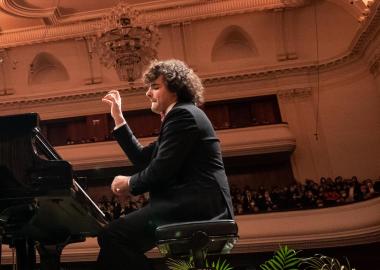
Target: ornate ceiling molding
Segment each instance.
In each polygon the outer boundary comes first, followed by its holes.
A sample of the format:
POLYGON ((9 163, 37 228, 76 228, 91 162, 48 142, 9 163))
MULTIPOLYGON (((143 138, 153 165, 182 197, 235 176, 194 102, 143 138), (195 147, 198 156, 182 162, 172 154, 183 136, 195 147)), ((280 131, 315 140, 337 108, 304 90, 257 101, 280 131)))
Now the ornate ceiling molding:
POLYGON ((30 18, 44 18, 49 17, 53 15, 58 5, 58 0, 55 0, 45 1, 46 6, 42 7, 35 7, 28 5, 25 1, 9 0, 0 0, 0 8, 9 14, 15 16, 30 18))
POLYGON ((201 1, 197 0, 185 0, 179 1, 163 0, 146 3, 134 5, 135 9, 136 8, 142 9, 146 11, 159 11, 171 9, 178 11, 178 9, 195 9, 193 10, 205 9, 209 11, 216 11, 222 9, 225 11, 228 10, 233 10, 245 8, 257 10, 263 10, 281 8, 301 7, 309 3, 310 0, 238 0, 205 0, 201 1))
POLYGON ((370 43, 372 41, 380 34, 380 1, 377 1, 372 8, 373 10, 365 22, 361 25, 361 29, 353 40, 346 53, 333 59, 329 59, 320 63, 312 63, 296 66, 291 66, 274 69, 269 69, 250 72, 250 71, 233 73, 223 76, 214 75, 203 79, 205 85, 210 85, 224 82, 248 80, 263 79, 269 79, 273 77, 314 72, 318 70, 322 72, 338 68, 344 65, 346 65, 361 59, 370 43))
MULTIPOLYGON (((258 70, 252 70, 232 72, 224 74, 215 74, 207 75, 202 77, 205 86, 210 86, 217 85, 221 83, 234 83, 246 81, 272 79, 277 77, 315 73, 318 69, 322 72, 339 68, 345 65, 361 60, 368 46, 380 33, 380 0, 373 5, 373 11, 366 22, 362 24, 362 29, 352 43, 347 53, 336 58, 317 64, 316 62, 306 63, 302 65, 297 65, 275 68, 269 68, 258 70)), ((64 94, 60 93, 55 96, 50 93, 44 96, 16 96, 2 100, 0 97, 1 110, 5 110, 22 105, 24 106, 40 104, 43 105, 61 103, 74 100, 79 101, 102 97, 108 91, 103 88, 90 89, 86 88, 64 94)), ((120 91, 124 94, 134 94, 144 92, 144 87, 140 84, 136 83, 132 86, 122 86, 120 91)), ((61 32, 66 34, 60 36, 61 40, 72 33, 70 27, 78 28, 70 24, 61 26, 61 32)), ((81 29, 82 36, 93 31, 94 23, 87 21, 87 25, 81 29)), ((58 35, 56 30, 59 27, 50 27, 45 34, 45 39, 58 35)), ((375 61, 373 57, 370 66, 371 72, 376 72, 379 60, 375 61)), ((0 35, 0 48, 4 37, 0 35)), ((16 39, 21 33, 13 33, 16 39)), ((27 31, 23 34, 28 35, 27 31)), ((20 36, 20 40, 24 39, 20 36)))
POLYGON ((149 7, 145 7, 144 9, 148 22, 158 22, 158 24, 164 24, 204 19, 223 16, 260 11, 300 7, 305 5, 310 1, 306 0, 250 0, 238 1, 234 0, 214 1, 197 1, 192 0, 188 1, 184 1, 179 4, 172 3, 170 6, 160 5, 155 9, 150 9, 149 7))
POLYGON ((93 21, 88 21, 79 23, 75 24, 65 24, 42 27, 29 28, 20 30, 14 31, 3 32, 0 36, 0 48, 8 48, 27 45, 35 44, 45 42, 56 41, 92 35, 95 33, 96 25, 93 21))
MULTIPOLYGON (((231 0, 200 1, 192 0, 188 0, 178 3, 171 1, 164 1, 147 5, 136 5, 135 8, 141 11, 144 15, 147 22, 162 25, 187 21, 204 19, 236 14, 249 13, 257 11, 300 7, 308 4, 309 0, 245 0, 241 1, 231 0)), ((70 19, 60 15, 59 9, 53 8, 32 10, 25 7, 14 8, 15 4, 15 0, 0 0, 0 6, 10 14, 27 17, 28 16, 45 17, 53 25, 24 29, 19 29, 12 31, 4 31, 0 37, 0 48, 6 48, 32 44, 37 43, 54 41, 71 38, 81 37, 96 33, 96 26, 102 16, 108 12, 108 10, 101 10, 97 13, 91 12, 87 14, 80 13, 76 16, 70 16, 70 19)))
MULTIPOLYGON (((12 31, 3 31, 0 37, 0 48, 7 48, 45 42, 55 41, 95 34, 99 20, 108 10, 101 10, 97 12, 81 13, 68 17, 62 16, 57 8, 57 4, 44 8, 31 8, 26 5, 24 7, 14 0, 0 0, 0 8, 10 14, 25 17, 36 17, 45 18, 51 25, 23 29, 19 29, 12 31)), ((186 21, 198 20, 236 14, 249 13, 258 11, 300 7, 309 4, 310 0, 246 0, 242 1, 230 0, 201 1, 191 0, 183 1, 179 4, 172 1, 162 1, 146 5, 136 5, 135 7, 145 14, 146 20, 161 25, 186 21)), ((377 10, 380 1, 375 2, 377 10)), ((52 0, 55 4, 57 0, 52 0)), ((329 0, 334 3, 337 1, 329 0)))
POLYGON ((351 44, 350 49, 351 52, 356 53, 362 53, 364 52, 363 48, 366 48, 370 42, 374 39, 374 37, 378 35, 380 31, 380 1, 377 1, 375 5, 372 8, 373 10, 369 16, 364 22, 361 27, 363 31, 359 31, 360 34, 356 36, 356 37, 351 44))
POLYGON ((330 2, 342 8, 352 16, 357 19, 361 18, 359 17, 366 14, 369 11, 367 6, 362 2, 364 1, 354 1, 352 2, 354 3, 350 4, 349 0, 341 1, 343 0, 327 0, 330 2))

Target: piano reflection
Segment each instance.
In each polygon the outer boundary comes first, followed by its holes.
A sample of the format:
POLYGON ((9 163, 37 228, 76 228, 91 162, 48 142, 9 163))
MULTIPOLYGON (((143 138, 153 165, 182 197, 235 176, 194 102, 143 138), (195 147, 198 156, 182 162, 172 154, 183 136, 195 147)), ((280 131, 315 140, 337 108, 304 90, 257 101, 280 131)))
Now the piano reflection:
POLYGON ((15 248, 17 257, 16 262, 18 270, 24 270, 35 269, 36 257, 36 248, 40 256, 40 270, 52 270, 59 269, 60 257, 62 250, 67 244, 84 241, 86 237, 95 237, 102 228, 107 223, 103 213, 74 179, 72 167, 70 163, 62 159, 59 155, 44 137, 39 128, 39 116, 35 113, 24 114, 0 117, 0 238, 1 242, 15 248))

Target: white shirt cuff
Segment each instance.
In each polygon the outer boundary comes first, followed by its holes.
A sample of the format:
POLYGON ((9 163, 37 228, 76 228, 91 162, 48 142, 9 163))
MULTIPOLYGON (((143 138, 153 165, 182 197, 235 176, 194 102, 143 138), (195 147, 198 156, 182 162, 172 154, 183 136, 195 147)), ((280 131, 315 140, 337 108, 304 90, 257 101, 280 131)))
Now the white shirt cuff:
POLYGON ((126 121, 124 121, 118 125, 115 126, 114 129, 115 130, 126 124, 126 121))

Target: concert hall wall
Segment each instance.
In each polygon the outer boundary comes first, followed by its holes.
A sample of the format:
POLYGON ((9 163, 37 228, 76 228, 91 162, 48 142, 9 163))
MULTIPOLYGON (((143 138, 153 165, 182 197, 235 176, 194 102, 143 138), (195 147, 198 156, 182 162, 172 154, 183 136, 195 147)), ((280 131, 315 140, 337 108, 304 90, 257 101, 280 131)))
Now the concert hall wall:
MULTIPOLYGON (((299 181, 309 178, 318 179, 323 176, 338 176, 376 179, 379 175, 380 115, 379 49, 380 44, 378 6, 377 0, 368 10, 363 1, 355 1, 354 5, 346 1, 331 0, 317 1, 278 1, 290 7, 279 9, 264 5, 266 11, 252 8, 239 8, 247 2, 238 0, 230 3, 195 1, 179 9, 171 20, 158 21, 161 37, 158 53, 159 59, 176 58, 184 60, 199 74, 205 85, 206 100, 210 105, 206 110, 210 115, 214 115, 216 127, 222 131, 227 113, 218 107, 226 101, 243 100, 265 96, 276 96, 279 110, 274 119, 276 123, 287 123, 286 129, 292 133, 295 144, 290 160, 294 177, 299 181), (216 5, 202 16, 202 6, 208 4, 216 5), (178 14, 195 14, 192 18, 178 17, 178 14)), ((125 100, 124 107, 125 115, 131 114, 131 122, 149 121, 140 112, 149 110, 149 103, 145 96, 145 89, 139 80, 131 84, 119 80, 113 68, 107 69, 100 64, 97 52, 90 45, 91 35, 80 34, 81 27, 86 27, 87 17, 77 21, 64 21, 72 28, 60 28, 62 21, 55 21, 59 25, 49 25, 49 36, 43 28, 16 28, 15 32, 3 30, 0 40, 1 54, 0 115, 6 115, 33 111, 39 113, 44 123, 49 123, 50 129, 43 128, 55 145, 65 145, 67 149, 73 149, 61 134, 65 134, 66 125, 70 119, 69 132, 72 140, 82 140, 82 135, 87 133, 85 140, 101 137, 110 130, 108 107, 100 101, 108 90, 118 88, 125 100)), ((253 111, 241 103, 235 103, 229 107, 232 111, 227 114, 235 120, 229 124, 228 139, 234 147, 234 155, 246 155, 246 151, 255 152, 246 145, 235 146, 241 142, 239 127, 253 124, 254 119, 241 117, 253 111)), ((272 125, 250 126, 256 131, 265 129, 269 135, 272 131, 272 125)), ((157 133, 159 122, 150 122, 149 132, 157 133)), ((151 12, 161 18, 163 10, 151 6, 151 12)), ((273 121, 273 117, 261 120, 255 117, 257 122, 273 121)), ((149 131, 141 127, 142 134, 149 131)))

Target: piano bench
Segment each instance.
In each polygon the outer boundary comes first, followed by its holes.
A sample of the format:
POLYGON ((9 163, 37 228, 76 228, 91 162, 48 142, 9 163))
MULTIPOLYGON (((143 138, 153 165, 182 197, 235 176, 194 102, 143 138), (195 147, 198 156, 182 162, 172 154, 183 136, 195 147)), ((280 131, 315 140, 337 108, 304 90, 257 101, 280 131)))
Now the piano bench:
POLYGON ((199 221, 179 223, 164 225, 157 227, 156 232, 157 246, 162 254, 168 257, 174 257, 193 256, 194 268, 192 269, 203 269, 201 270, 212 269, 206 267, 206 254, 227 254, 233 247, 238 238, 238 227, 234 220, 214 220, 212 221, 199 221))

